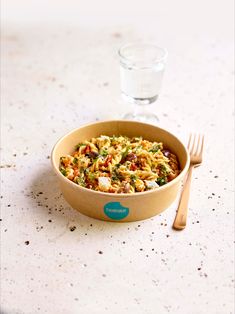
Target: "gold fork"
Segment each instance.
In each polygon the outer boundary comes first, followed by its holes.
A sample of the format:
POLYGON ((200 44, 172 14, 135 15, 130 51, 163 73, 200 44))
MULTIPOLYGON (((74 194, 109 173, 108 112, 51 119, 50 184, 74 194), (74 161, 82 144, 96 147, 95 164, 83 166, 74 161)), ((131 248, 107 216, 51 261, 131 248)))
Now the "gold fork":
POLYGON ((195 135, 190 134, 188 145, 188 149, 190 153, 190 165, 186 181, 185 182, 181 196, 178 208, 175 219, 173 224, 173 228, 179 230, 183 230, 186 226, 187 221, 188 205, 189 201, 190 189, 191 182, 193 169, 198 166, 202 163, 202 158, 204 142, 204 137, 203 135, 199 135, 197 140, 197 136, 195 135))

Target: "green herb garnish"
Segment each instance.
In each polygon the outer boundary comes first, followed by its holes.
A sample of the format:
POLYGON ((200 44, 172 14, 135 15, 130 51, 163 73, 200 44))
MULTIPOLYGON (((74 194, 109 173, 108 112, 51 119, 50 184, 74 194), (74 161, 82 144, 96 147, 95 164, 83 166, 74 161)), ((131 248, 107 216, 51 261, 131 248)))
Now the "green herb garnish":
POLYGON ((132 174, 133 175, 130 175, 131 182, 132 180, 133 182, 137 180, 137 176, 132 174))
POLYGON ((117 181, 118 179, 117 175, 116 174, 112 174, 111 180, 113 181, 117 181))
POLYGON ((73 162, 73 164, 77 165, 78 163, 78 158, 76 157, 74 157, 73 162))
POLYGON ((166 179, 167 181, 166 177, 161 177, 159 178, 158 178, 156 182, 157 182, 157 184, 161 186, 167 183, 166 179))
POLYGON ((104 149, 100 150, 100 155, 104 157, 106 157, 108 155, 108 151, 104 149))
POLYGON ((123 178, 123 177, 119 172, 117 168, 114 168, 114 170, 112 174, 113 177, 114 175, 117 179, 122 180, 123 178))
POLYGON ((131 149, 130 146, 127 146, 125 150, 122 154, 122 160, 125 159, 131 149))
POLYGON ((164 174, 168 174, 169 172, 169 170, 167 169, 165 165, 160 165, 160 171, 164 174))
POLYGON ((63 168, 61 168, 60 171, 64 176, 66 176, 66 172, 67 173, 65 169, 63 168))
POLYGON ((76 182, 76 183, 84 187, 86 186, 84 178, 80 177, 77 177, 76 182))
POLYGON ((60 157, 60 163, 62 163, 63 165, 64 161, 65 159, 66 161, 66 157, 60 157))
POLYGON ((151 152, 155 153, 159 151, 160 149, 160 145, 155 145, 154 147, 149 150, 149 152, 151 152))
POLYGON ((88 173, 88 178, 89 180, 94 181, 96 179, 96 175, 93 173, 88 173))
POLYGON ((99 155, 91 160, 93 161, 91 162, 95 163, 100 157, 100 155, 99 155))
POLYGON ((80 147, 85 146, 87 145, 83 143, 79 143, 75 146, 75 150, 78 150, 80 147))
POLYGON ((88 175, 90 172, 90 171, 87 167, 84 171, 84 174, 88 175))

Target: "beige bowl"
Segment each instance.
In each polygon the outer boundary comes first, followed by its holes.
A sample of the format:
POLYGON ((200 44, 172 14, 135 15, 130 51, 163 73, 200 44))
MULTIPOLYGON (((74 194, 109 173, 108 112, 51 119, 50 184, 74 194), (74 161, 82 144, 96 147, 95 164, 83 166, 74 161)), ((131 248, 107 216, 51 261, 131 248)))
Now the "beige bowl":
POLYGON ((120 121, 107 121, 90 124, 74 130, 63 137, 57 142, 53 149, 51 158, 53 168, 58 177, 63 195, 66 200, 73 208, 86 215, 98 219, 110 221, 124 222, 142 220, 151 217, 160 213, 168 207, 175 200, 180 184, 188 169, 189 165, 189 155, 186 148, 177 137, 165 130, 155 126, 139 122, 122 120, 120 121), (65 155, 70 154, 74 151, 74 147, 77 143, 101 135, 124 135, 130 137, 142 136, 145 139, 152 141, 159 141, 163 142, 165 148, 170 149, 178 157, 182 172, 174 179, 165 185, 153 190, 131 194, 119 194, 99 192, 82 187, 69 180, 60 173, 59 169, 60 157, 65 155))

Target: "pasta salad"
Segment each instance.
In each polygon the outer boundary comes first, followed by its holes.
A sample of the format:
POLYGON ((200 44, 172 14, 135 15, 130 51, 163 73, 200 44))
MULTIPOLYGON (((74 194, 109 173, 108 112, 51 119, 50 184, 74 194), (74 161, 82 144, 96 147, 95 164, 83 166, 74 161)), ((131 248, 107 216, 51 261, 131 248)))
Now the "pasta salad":
POLYGON ((170 151, 164 148, 163 142, 151 142, 140 137, 129 138, 125 136, 110 136, 102 135, 88 141, 86 140, 76 145, 73 154, 60 157, 60 171, 66 178, 83 187, 97 191, 112 193, 136 193, 154 189, 166 184, 175 178, 180 172, 179 162, 176 156, 170 151))

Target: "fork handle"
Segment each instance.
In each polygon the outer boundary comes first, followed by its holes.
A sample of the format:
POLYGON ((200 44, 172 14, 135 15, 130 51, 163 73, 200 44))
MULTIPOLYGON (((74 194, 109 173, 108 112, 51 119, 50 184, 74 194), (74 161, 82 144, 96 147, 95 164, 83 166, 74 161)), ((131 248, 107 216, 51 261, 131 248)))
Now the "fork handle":
POLYGON ((190 189, 192 176, 194 165, 190 165, 187 178, 185 183, 183 189, 180 200, 176 216, 173 224, 173 228, 179 230, 181 230, 185 228, 187 220, 188 206, 190 193, 190 189))

